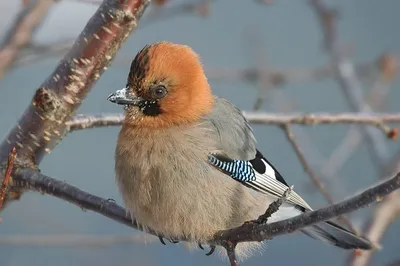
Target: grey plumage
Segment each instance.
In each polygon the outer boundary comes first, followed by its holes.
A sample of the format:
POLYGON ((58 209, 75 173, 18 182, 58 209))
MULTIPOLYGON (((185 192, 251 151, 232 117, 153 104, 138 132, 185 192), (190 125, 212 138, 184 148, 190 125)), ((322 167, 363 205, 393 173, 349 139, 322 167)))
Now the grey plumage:
POLYGON ((215 101, 212 112, 208 116, 204 117, 204 121, 212 126, 211 128, 216 131, 219 142, 220 149, 229 157, 233 159, 248 160, 253 159, 256 153, 256 145, 257 143, 252 130, 248 122, 239 109, 227 100, 219 97, 215 97, 215 101))

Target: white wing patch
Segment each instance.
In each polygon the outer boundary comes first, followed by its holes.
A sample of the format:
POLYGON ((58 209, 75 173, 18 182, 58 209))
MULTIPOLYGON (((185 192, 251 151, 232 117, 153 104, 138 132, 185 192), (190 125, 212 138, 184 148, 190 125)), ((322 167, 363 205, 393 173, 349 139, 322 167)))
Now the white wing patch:
POLYGON ((268 163, 264 160, 261 161, 264 163, 264 164, 266 168, 265 172, 264 174, 269 176, 275 179, 277 179, 275 174, 275 170, 271 167, 269 163, 268 163))
MULTIPOLYGON (((261 192, 268 195, 272 194, 276 197, 282 197, 283 193, 289 188, 286 185, 277 180, 276 172, 270 164, 266 161, 261 159, 265 166, 265 173, 259 173, 253 168, 256 176, 256 180, 247 182, 248 185, 261 192)), ((299 205, 304 208, 308 210, 313 210, 296 192, 292 191, 289 196, 287 200, 288 203, 299 205)))

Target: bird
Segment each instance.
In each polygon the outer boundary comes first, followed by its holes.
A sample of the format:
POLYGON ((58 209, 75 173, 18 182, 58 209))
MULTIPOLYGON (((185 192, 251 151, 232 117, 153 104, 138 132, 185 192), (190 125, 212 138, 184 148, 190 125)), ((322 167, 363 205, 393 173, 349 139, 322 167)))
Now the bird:
MULTIPOLYGON (((123 106, 125 116, 119 133, 115 150, 115 179, 125 207, 143 231, 150 230, 172 241, 182 239, 193 243, 206 244, 213 248, 212 241, 214 234, 219 231, 239 226, 246 222, 255 220, 273 202, 283 196, 289 186, 281 174, 264 156, 257 147, 257 143, 252 128, 240 110, 227 99, 214 95, 204 71, 200 57, 190 46, 164 41, 144 46, 137 54, 132 61, 127 79, 126 86, 110 94, 107 98, 110 102, 123 106)), ((332 221, 326 221, 301 229, 302 232, 311 237, 344 249, 372 249, 371 241, 357 235, 332 221)), ((309 204, 293 190, 277 211, 268 218, 267 223, 275 222, 296 216, 312 210, 309 204)), ((236 248, 239 259, 246 258, 262 247, 261 243, 239 243, 236 248)))

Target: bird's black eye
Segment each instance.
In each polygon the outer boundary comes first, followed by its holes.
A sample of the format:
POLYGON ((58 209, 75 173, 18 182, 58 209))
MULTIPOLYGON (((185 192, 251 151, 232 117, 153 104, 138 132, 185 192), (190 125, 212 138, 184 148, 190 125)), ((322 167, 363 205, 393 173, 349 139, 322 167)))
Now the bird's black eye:
POLYGON ((155 87, 152 90, 153 98, 159 99, 165 97, 167 95, 167 91, 166 87, 162 85, 159 85, 155 87))

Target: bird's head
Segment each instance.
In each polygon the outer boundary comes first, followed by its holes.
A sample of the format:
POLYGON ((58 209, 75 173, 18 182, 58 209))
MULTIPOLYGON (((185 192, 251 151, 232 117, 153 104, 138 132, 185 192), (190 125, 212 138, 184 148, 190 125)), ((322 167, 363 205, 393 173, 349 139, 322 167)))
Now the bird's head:
POLYGON ((198 120, 204 115, 211 111, 213 102, 213 96, 202 67, 199 57, 190 47, 183 45, 175 44, 168 42, 161 42, 145 46, 136 56, 132 62, 127 81, 126 87, 109 95, 108 100, 117 104, 124 105, 126 118, 124 123, 145 127, 162 127, 193 122, 198 120))

